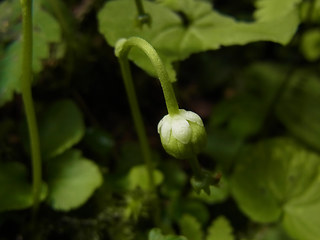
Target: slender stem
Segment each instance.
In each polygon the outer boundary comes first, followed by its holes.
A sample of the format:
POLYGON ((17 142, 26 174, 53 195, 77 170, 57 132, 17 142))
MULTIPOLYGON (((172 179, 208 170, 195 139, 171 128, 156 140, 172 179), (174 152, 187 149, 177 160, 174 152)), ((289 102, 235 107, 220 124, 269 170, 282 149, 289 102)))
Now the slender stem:
POLYGON ((139 15, 143 15, 146 14, 142 3, 142 0, 135 0, 135 2, 137 9, 139 15))
POLYGON ((127 59, 130 51, 132 47, 136 47, 142 50, 147 56, 149 58, 155 69, 158 77, 160 81, 164 96, 168 112, 171 116, 179 112, 178 104, 174 93, 172 85, 167 72, 159 56, 156 51, 148 42, 141 38, 137 37, 132 37, 119 44, 116 47, 116 55, 121 59, 127 59))
POLYGON ((42 180, 41 159, 39 138, 37 125, 32 97, 31 89, 32 75, 32 46, 33 42, 32 23, 32 0, 21 0, 22 8, 23 35, 22 42, 22 73, 21 86, 22 94, 27 120, 31 145, 32 168, 33 182, 33 202, 34 212, 36 212, 40 201, 41 185, 42 180))
POLYGON ((198 161, 198 159, 196 155, 192 158, 188 159, 191 167, 193 171, 195 178, 200 179, 202 175, 202 171, 198 161))
POLYGON ((151 160, 151 151, 149 146, 145 129, 143 121, 139 107, 136 95, 129 64, 128 60, 123 58, 119 58, 120 68, 121 66, 121 71, 130 107, 133 118, 137 133, 140 143, 142 151, 143 157, 145 161, 148 171, 150 185, 150 189, 153 191, 155 189, 153 173, 153 166, 151 160))
POLYGON ((161 60, 154 48, 149 43, 142 39, 137 37, 133 37, 126 40, 119 40, 116 45, 115 52, 119 60, 120 67, 126 90, 131 110, 141 147, 143 155, 148 171, 148 175, 151 192, 155 193, 154 210, 155 210, 153 215, 156 225, 160 226, 160 209, 156 192, 153 170, 153 166, 151 160, 151 151, 148 142, 145 130, 134 87, 128 59, 128 54, 132 47, 137 47, 145 53, 150 60, 156 70, 159 79, 162 87, 166 104, 169 114, 175 114, 179 112, 178 106, 172 86, 169 77, 161 60))
POLYGON ((119 62, 121 69, 122 76, 123 78, 126 91, 129 102, 132 115, 139 140, 144 160, 147 168, 149 183, 150 192, 154 195, 155 199, 154 204, 154 210, 155 210, 153 215, 155 224, 158 226, 160 225, 160 210, 156 190, 153 171, 154 170, 151 159, 151 151, 149 146, 145 129, 141 113, 139 107, 132 79, 129 62, 126 58, 119 58, 119 62))

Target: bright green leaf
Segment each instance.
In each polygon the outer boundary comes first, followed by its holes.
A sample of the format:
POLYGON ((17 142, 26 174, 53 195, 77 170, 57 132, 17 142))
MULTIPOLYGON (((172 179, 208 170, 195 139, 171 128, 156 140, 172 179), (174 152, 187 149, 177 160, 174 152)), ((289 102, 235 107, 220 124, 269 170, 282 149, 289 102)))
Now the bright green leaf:
POLYGON ((190 215, 186 214, 184 215, 183 215, 179 222, 179 225, 181 233, 189 239, 196 240, 202 240, 203 234, 200 223, 198 222, 196 218, 190 215))
POLYGON ((233 232, 233 229, 228 220, 224 216, 220 216, 213 221, 208 229, 208 234, 206 238, 206 240, 234 240, 235 238, 232 232, 233 232))
POLYGON ((275 139, 265 141, 254 145, 242 154, 237 164, 231 180, 231 186, 233 195, 242 211, 252 219, 259 222, 272 222, 281 220, 287 232, 294 238, 300 240, 314 240, 320 238, 320 221, 319 217, 320 211, 320 156, 307 150, 297 143, 289 139, 275 139))
POLYGON ((47 108, 43 115, 39 120, 39 132, 41 143, 42 156, 46 159, 56 156, 59 154, 72 147, 72 146, 80 141, 84 134, 85 128, 83 119, 82 114, 78 108, 73 101, 69 100, 61 100, 57 101, 47 108))
POLYGON ((101 185, 103 180, 102 175, 97 165, 92 161, 83 157, 80 151, 76 150, 69 150, 61 155, 48 161, 46 168, 48 176, 49 195, 47 201, 56 210, 68 211, 75 208, 79 207, 86 202, 97 188, 101 185))
MULTIPOLYGON (((128 175, 129 188, 132 189, 134 189, 138 187, 143 188, 141 189, 146 190, 150 189, 149 182, 149 177, 147 167, 144 165, 140 165, 132 168, 131 169, 128 175)), ((163 174, 158 170, 154 170, 153 174, 154 178, 154 182, 156 186, 160 185, 162 183, 163 179, 163 174)))
MULTIPOLYGON (((238 22, 231 17, 220 14, 212 9, 210 4, 202 1, 189 0, 185 0, 183 4, 178 4, 175 10, 184 13, 189 21, 187 27, 181 18, 174 11, 159 4, 152 3, 147 1, 144 4, 146 10, 152 17, 152 27, 141 29, 135 25, 136 12, 131 10, 135 7, 133 1, 125 0, 107 2, 98 15, 100 32, 104 35, 108 43, 113 47, 118 39, 136 36, 142 37, 153 45, 170 71, 172 79, 174 76, 172 69, 171 63, 178 60, 182 60, 194 53, 217 49, 222 46, 238 45, 246 44, 255 41, 273 41, 283 44, 287 44, 295 32, 299 22, 298 12, 295 8, 280 17, 267 21, 249 23, 243 22, 238 22)), ((152 67, 148 60, 141 52, 133 50, 129 57, 134 60, 136 64, 152 74, 152 67)))
POLYGON ((293 11, 296 11, 297 7, 297 5, 303 0, 280 0, 282 1, 274 0, 257 0, 256 3, 256 7, 257 9, 254 14, 257 20, 262 22, 267 21, 273 21, 273 20, 278 18, 282 18, 289 13, 293 11))
MULTIPOLYGON (((22 164, 18 162, 13 162, 1 163, 0 161, 0 212, 4 211, 13 210, 18 210, 28 208, 32 206, 33 202, 32 186, 28 180, 27 171, 26 167, 22 164)), ((46 195, 46 188, 43 184, 44 188, 41 194, 41 198, 44 199, 46 195)))

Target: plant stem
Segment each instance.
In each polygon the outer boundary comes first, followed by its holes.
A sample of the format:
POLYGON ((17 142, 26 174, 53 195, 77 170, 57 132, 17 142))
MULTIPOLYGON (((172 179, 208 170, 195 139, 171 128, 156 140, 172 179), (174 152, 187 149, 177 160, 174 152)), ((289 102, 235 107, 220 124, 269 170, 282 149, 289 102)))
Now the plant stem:
POLYGON ((173 89, 171 82, 170 82, 168 74, 159 56, 156 51, 148 42, 141 38, 137 37, 132 37, 125 40, 119 40, 120 42, 116 47, 116 55, 121 59, 127 59, 130 51, 132 47, 136 47, 142 50, 147 56, 150 60, 156 71, 158 77, 160 81, 164 96, 167 108, 169 115, 173 115, 178 113, 179 111, 178 105, 173 89))
POLYGON ((142 0, 135 0, 136 8, 137 6, 138 15, 145 15, 146 14, 142 3, 142 0))
POLYGON ((115 53, 119 60, 120 67, 130 106, 136 129, 140 143, 144 160, 147 167, 149 182, 149 186, 152 193, 154 193, 155 198, 154 207, 155 208, 154 215, 154 220, 156 225, 160 226, 160 209, 156 191, 153 170, 154 169, 151 160, 151 151, 148 142, 141 113, 139 107, 133 83, 128 57, 129 52, 132 47, 137 47, 145 53, 152 63, 155 68, 161 84, 169 114, 174 114, 179 112, 178 106, 172 86, 169 77, 161 60, 154 48, 149 43, 142 39, 137 37, 133 37, 126 40, 122 39, 116 44, 115 53))
POLYGON ((147 168, 149 183, 150 193, 154 194, 155 200, 154 205, 155 211, 153 216, 155 224, 158 226, 160 225, 160 210, 156 190, 154 176, 153 172, 154 168, 152 164, 151 157, 151 151, 149 146, 145 129, 141 113, 139 107, 132 79, 129 62, 126 58, 119 58, 119 61, 126 91, 130 107, 140 144, 143 157, 147 168))
POLYGON ((198 159, 196 155, 194 157, 189 159, 189 162, 195 177, 198 179, 200 179, 202 175, 202 171, 198 161, 198 159))
POLYGON ((121 71, 128 99, 135 126, 140 143, 144 160, 148 170, 148 174, 151 192, 155 190, 154 178, 153 173, 153 168, 151 160, 151 151, 149 146, 145 129, 141 113, 139 107, 135 90, 130 69, 129 62, 126 58, 119 58, 120 68, 121 66, 121 71))
POLYGON ((32 47, 33 43, 32 20, 32 0, 21 0, 22 8, 23 37, 22 40, 22 73, 21 84, 22 96, 24 104, 29 132, 29 136, 31 145, 32 167, 33 185, 33 206, 34 212, 36 212, 40 201, 41 186, 42 178, 41 159, 39 137, 35 113, 32 97, 31 89, 32 75, 32 47))

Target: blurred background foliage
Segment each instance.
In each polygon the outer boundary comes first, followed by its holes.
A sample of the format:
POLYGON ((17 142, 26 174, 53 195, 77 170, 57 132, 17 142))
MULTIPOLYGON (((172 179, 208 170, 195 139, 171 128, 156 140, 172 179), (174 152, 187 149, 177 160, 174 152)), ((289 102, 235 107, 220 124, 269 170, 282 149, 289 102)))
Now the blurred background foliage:
POLYGON ((44 169, 42 203, 36 222, 36 232, 32 226, 30 210, 32 203, 29 145, 22 100, 20 95, 21 9, 19 0, 2 0, 0 4, 0 240, 19 239, 38 239, 187 240, 320 240, 320 107, 320 0, 314 0, 167 0, 145 1, 144 5, 152 20, 151 26, 139 26, 134 0, 66 0, 33 0, 34 40, 33 70, 34 74, 33 93, 37 112, 44 169), (163 151, 157 131, 157 123, 165 113, 165 105, 159 84, 153 77, 153 70, 144 56, 138 51, 132 51, 130 58, 139 67, 134 67, 134 79, 153 156, 161 215, 161 227, 152 222, 154 196, 147 191, 148 178, 131 118, 113 46, 118 38, 140 36, 149 41, 158 51, 169 71, 181 107, 198 113, 204 120, 208 135, 208 143, 200 158, 201 164, 210 170, 223 173, 219 187, 211 187, 210 195, 193 193, 189 181, 192 172, 185 161, 172 159, 163 151))

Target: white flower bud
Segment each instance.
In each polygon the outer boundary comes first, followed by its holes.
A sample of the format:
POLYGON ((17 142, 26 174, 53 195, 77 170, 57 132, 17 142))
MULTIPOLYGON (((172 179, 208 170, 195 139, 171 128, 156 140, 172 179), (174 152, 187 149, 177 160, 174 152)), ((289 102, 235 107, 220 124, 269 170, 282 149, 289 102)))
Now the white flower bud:
POLYGON ((167 115, 162 118, 158 125, 158 132, 160 136, 162 144, 167 153, 179 159, 184 159, 189 158, 199 153, 205 145, 206 141, 206 132, 203 123, 201 119, 196 113, 189 111, 179 109, 179 113, 172 115, 167 115))

